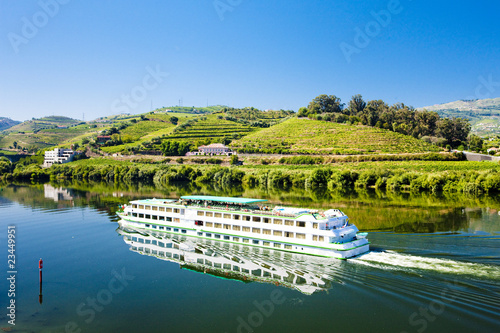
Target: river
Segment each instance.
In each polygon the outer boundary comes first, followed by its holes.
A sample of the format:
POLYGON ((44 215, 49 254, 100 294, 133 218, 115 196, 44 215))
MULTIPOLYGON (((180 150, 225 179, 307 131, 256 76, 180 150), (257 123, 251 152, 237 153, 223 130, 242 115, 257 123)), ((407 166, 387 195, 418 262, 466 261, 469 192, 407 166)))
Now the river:
POLYGON ((211 189, 182 186, 158 189, 148 186, 127 187, 110 184, 4 185, 0 191, 1 241, 4 261, 3 270, 7 276, 15 276, 15 296, 8 296, 12 283, 3 278, 0 284, 1 298, 0 328, 21 332, 359 332, 498 332, 500 328, 500 201, 496 198, 454 197, 368 192, 332 195, 319 192, 248 189, 211 189), (323 208, 340 208, 360 230, 369 232, 370 252, 355 259, 342 261, 217 242, 196 240, 164 234, 119 228, 116 207, 133 199, 152 197, 174 197, 191 193, 266 198, 273 204, 323 208), (15 268, 7 266, 8 247, 7 236, 10 229, 15 229, 15 268), (15 327, 7 308, 13 298, 15 302, 15 327), (43 278, 40 286, 39 258, 43 259, 43 278))

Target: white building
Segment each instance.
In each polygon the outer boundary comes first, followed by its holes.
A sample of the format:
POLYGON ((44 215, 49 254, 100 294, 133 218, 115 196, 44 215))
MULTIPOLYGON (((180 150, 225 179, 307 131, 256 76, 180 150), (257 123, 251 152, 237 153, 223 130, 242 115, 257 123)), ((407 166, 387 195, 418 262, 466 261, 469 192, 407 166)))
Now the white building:
POLYGON ((72 161, 75 154, 74 150, 68 149, 57 148, 53 150, 45 152, 44 164, 42 165, 45 167, 49 167, 53 165, 54 164, 60 164, 67 163, 72 161))
POLYGON ((200 146, 198 151, 196 152, 189 152, 186 154, 187 156, 194 155, 225 155, 230 156, 235 154, 235 152, 230 149, 231 148, 225 146, 224 144, 218 143, 213 143, 206 146, 200 146))

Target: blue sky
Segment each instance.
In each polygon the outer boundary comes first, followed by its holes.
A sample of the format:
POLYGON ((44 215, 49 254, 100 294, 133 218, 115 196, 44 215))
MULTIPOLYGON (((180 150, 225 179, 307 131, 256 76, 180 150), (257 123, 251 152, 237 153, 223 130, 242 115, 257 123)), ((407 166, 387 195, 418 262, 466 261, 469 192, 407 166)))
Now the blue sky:
POLYGON ((88 120, 121 112, 141 113, 157 107, 177 105, 181 98, 183 106, 200 106, 222 104, 237 107, 253 106, 262 109, 298 109, 320 94, 334 94, 347 103, 352 95, 360 93, 367 100, 380 98, 390 104, 401 102, 418 107, 468 98, 491 98, 500 96, 500 27, 498 23, 500 4, 497 0, 467 1, 353 0, 324 1, 264 0, 142 0, 87 1, 77 0, 0 0, 0 115, 22 120, 49 115, 61 115, 88 120))

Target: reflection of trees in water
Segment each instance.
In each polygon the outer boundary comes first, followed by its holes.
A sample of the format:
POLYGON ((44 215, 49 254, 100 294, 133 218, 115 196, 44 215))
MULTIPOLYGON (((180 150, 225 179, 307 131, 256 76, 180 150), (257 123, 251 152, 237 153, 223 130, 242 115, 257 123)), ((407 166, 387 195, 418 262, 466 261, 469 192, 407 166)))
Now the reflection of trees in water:
MULTIPOLYGON (((106 212, 114 218, 118 205, 127 203, 131 200, 143 198, 177 198, 183 195, 197 194, 227 196, 238 196, 268 199, 273 204, 297 206, 322 209, 337 208, 342 209, 361 230, 388 230, 400 232, 421 232, 454 231, 468 227, 467 215, 462 213, 463 208, 467 211, 480 207, 500 207, 500 200, 498 196, 491 197, 484 195, 480 197, 444 193, 440 195, 372 190, 344 191, 330 191, 326 188, 309 189, 288 187, 255 187, 225 184, 204 184, 193 182, 181 182, 164 185, 137 182, 133 183, 66 181, 50 183, 53 187, 70 189, 74 200, 70 203, 63 200, 58 202, 44 197, 44 185, 21 184, 5 186, 1 196, 31 207, 54 209, 73 206, 90 207, 106 212)), ((478 209, 473 212, 482 216, 484 210, 478 209)))
POLYGON ((406 222, 394 227, 394 232, 417 233, 424 233, 445 232, 452 231, 467 230, 469 225, 469 218, 464 209, 462 208, 452 208, 447 211, 442 213, 429 220, 406 222))

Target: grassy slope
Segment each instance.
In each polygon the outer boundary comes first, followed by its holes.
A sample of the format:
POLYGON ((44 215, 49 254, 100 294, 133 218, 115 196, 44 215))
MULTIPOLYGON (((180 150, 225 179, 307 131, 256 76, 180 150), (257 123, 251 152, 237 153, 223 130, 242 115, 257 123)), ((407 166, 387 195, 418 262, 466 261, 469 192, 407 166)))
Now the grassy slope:
POLYGON ((322 154, 356 154, 379 153, 415 153, 433 151, 441 151, 441 149, 417 139, 389 131, 365 126, 355 126, 305 119, 293 118, 277 125, 249 135, 230 144, 234 148, 240 148, 251 147, 263 150, 265 149, 282 148, 284 152, 295 153, 322 154))
POLYGON ((222 119, 218 119, 216 115, 209 115, 203 117, 192 125, 183 130, 181 130, 171 134, 168 138, 193 142, 197 140, 224 138, 225 136, 230 137, 234 135, 245 135, 258 130, 258 129, 235 122, 222 119))

